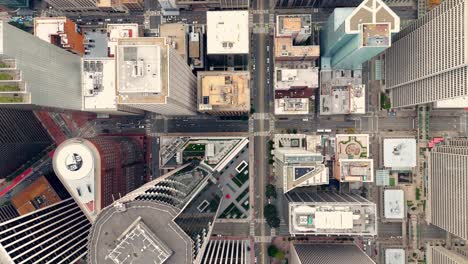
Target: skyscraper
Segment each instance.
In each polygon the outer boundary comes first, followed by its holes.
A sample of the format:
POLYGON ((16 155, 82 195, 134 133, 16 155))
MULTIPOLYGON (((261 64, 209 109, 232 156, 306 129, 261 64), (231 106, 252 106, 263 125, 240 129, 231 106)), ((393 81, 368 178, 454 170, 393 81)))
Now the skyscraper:
POLYGON ((354 7, 359 5, 363 0, 277 0, 276 3, 276 7, 279 8, 294 8, 301 7, 320 8, 324 8, 347 7, 354 7))
POLYGON ((371 264, 375 263, 369 256, 354 244, 350 243, 336 244, 331 243, 327 244, 300 244, 294 243, 291 248, 291 264, 346 264, 348 263, 371 264))
POLYGON ((460 97, 468 95, 468 26, 466 22, 468 18, 468 0, 447 0, 394 36, 392 47, 385 51, 385 64, 386 88, 391 93, 392 107, 402 107, 428 103, 460 97))
POLYGON ((135 108, 157 113, 164 115, 191 115, 195 114, 197 109, 196 98, 196 89, 197 91, 196 79, 189 66, 164 38, 128 38, 126 39, 119 39, 116 52, 117 74, 117 103, 135 108))
POLYGON ((144 171, 144 157, 142 147, 135 139, 126 137, 103 136, 89 139, 76 138, 70 139, 62 143, 56 150, 53 159, 54 170, 59 178, 79 205, 89 218, 93 221, 100 210, 131 191, 139 187, 145 182, 144 171))
POLYGON ((391 46, 392 34, 399 32, 400 28, 400 18, 381 0, 364 0, 357 8, 335 8, 334 12, 328 19, 321 38, 322 58, 322 68, 333 69, 361 69, 363 63, 391 46))
POLYGON ((250 241, 246 239, 245 240, 229 239, 230 240, 214 237, 212 237, 209 242, 203 256, 201 263, 205 264, 226 263, 234 263, 238 264, 245 263, 245 264, 250 263, 250 257, 252 253, 249 249, 250 241))
POLYGON ((68 198, 55 204, 35 211, 7 221, 0 224, 0 263, 4 264, 27 263, 75 263, 86 255, 88 237, 91 224, 72 198, 68 198))
POLYGON ((56 9, 62 12, 83 12, 96 11, 100 11, 99 7, 97 5, 98 0, 82 0, 78 1, 72 0, 46 0, 47 3, 55 9, 56 9))
POLYGON ((448 249, 441 246, 428 246, 426 249, 426 255, 427 263, 436 264, 461 264, 468 263, 468 246, 462 247, 456 246, 451 249, 448 249))
POLYGON ((211 168, 207 168, 193 164, 187 164, 149 183, 126 195, 111 205, 101 211, 93 225, 88 248, 88 264, 107 264, 120 263, 124 260, 134 263, 170 263, 184 264, 199 263, 207 244, 218 209, 222 193, 211 174, 211 168))
POLYGON ((468 190, 468 139, 455 139, 447 140, 446 145, 436 146, 430 153, 428 171, 428 200, 429 204, 426 216, 429 222, 449 232, 466 240, 468 239, 468 201, 466 198, 466 190, 468 190))
POLYGON ((81 110, 82 105, 81 100, 81 61, 80 57, 54 45, 46 42, 3 21, 0 21, 0 91, 2 91, 0 98, 0 106, 5 105, 21 108, 44 107, 77 110, 81 110))
POLYGON ((0 108, 0 178, 4 178, 49 146, 53 144, 53 142, 46 130, 35 116, 33 112, 28 110, 20 110, 0 108))

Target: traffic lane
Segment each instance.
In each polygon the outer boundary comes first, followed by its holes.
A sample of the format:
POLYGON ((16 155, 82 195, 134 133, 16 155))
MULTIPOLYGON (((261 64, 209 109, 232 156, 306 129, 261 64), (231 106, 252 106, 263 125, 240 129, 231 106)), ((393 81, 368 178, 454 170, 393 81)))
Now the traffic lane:
POLYGON ((228 223, 220 222, 215 222, 212 233, 216 236, 216 235, 229 236, 233 236, 240 237, 238 236, 248 237, 249 235, 249 230, 250 228, 248 223, 247 222, 243 223, 239 223, 227 222, 228 223))
POLYGON ((390 130, 407 131, 415 129, 416 123, 415 119, 412 117, 380 117, 378 123, 378 130, 390 130))
POLYGON ((356 124, 355 120, 351 120, 343 121, 339 122, 331 120, 311 120, 307 121, 297 120, 277 120, 275 123, 275 128, 280 129, 303 129, 301 130, 307 129, 311 131, 319 129, 327 129, 348 128, 355 128, 356 124))
POLYGON ((182 120, 168 120, 168 133, 187 132, 248 132, 248 120, 196 120, 184 119, 182 120))
POLYGON ((255 111, 261 113, 265 112, 265 98, 266 74, 265 76, 266 70, 266 59, 265 55, 266 51, 266 47, 264 46, 262 47, 265 43, 263 34, 254 34, 254 41, 258 44, 255 49, 255 58, 256 64, 254 74, 254 90, 255 88, 254 107, 255 111))
POLYGON ((443 117, 430 117, 429 122, 429 131, 461 131, 462 129, 462 125, 464 124, 463 119, 466 117, 462 116, 453 116, 449 117, 445 116, 443 117))

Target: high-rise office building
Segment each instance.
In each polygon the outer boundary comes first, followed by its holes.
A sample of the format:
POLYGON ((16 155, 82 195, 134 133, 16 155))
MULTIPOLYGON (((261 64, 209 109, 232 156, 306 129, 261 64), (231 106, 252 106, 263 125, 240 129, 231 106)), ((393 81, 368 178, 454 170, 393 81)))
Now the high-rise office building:
POLYGON ((81 110, 82 105, 81 100, 81 61, 80 57, 54 45, 46 42, 9 24, 5 21, 0 21, 0 87, 2 92, 0 96, 0 106, 8 106, 20 108, 45 107, 77 110, 81 110))
POLYGON ((28 263, 75 263, 86 256, 88 239, 91 224, 72 198, 68 198, 57 203, 10 220, 0 223, 0 263, 5 264, 28 263))
POLYGON ((333 14, 329 17, 322 33, 321 41, 322 55, 322 68, 329 69, 361 69, 364 62, 375 56, 391 46, 392 35, 400 31, 400 18, 381 0, 364 0, 357 8, 335 8, 333 14))
POLYGON ((53 144, 53 142, 46 130, 35 116, 33 112, 28 110, 21 110, 0 108, 0 178, 4 178, 44 150, 44 149, 53 144))
POLYGON ((277 0, 276 3, 276 7, 279 8, 295 8, 299 7, 320 8, 324 8, 347 7, 355 7, 359 5, 363 0, 277 0))
POLYGON ((123 197, 110 206, 102 210, 93 225, 88 248, 88 264, 106 264, 123 263, 124 259, 128 263, 171 263, 184 264, 199 263, 208 242, 215 219, 222 193, 211 174, 211 168, 205 168, 204 165, 187 164, 175 170, 148 183, 123 197))
POLYGON ((46 0, 47 3, 55 9, 62 12, 74 12, 72 13, 81 12, 100 11, 100 9, 97 5, 99 1, 97 0, 78 0, 80 1, 72 0, 46 0))
POLYGON ((300 244, 294 243, 291 248, 291 264, 346 264, 348 263, 371 264, 375 263, 369 256, 354 244, 350 243, 336 244, 331 243, 327 244, 300 244))
POLYGON ((385 51, 385 63, 386 89, 391 93, 392 107, 403 107, 429 103, 462 97, 468 95, 468 80, 467 76, 468 70, 468 26, 466 22, 468 18, 468 0, 447 0, 394 36, 392 47, 385 51))
POLYGON ((91 221, 95 219, 100 210, 131 191, 132 191, 144 184, 145 180, 144 173, 144 156, 142 147, 136 139, 120 136, 102 136, 88 139, 76 138, 70 139, 59 145, 55 152, 53 159, 54 170, 58 177, 91 221))
POLYGON ((451 249, 446 248, 441 246, 428 246, 426 249, 426 255, 427 263, 434 264, 463 264, 468 263, 468 246, 456 246, 451 249))
POLYGON ((196 84, 196 79, 191 69, 181 56, 175 51, 165 38, 127 38, 118 40, 116 52, 117 74, 117 103, 135 108, 165 115, 194 115, 197 109, 196 98, 197 85, 196 84))
POLYGON ((428 173, 428 203, 429 201, 428 211, 426 215, 428 222, 466 240, 468 240, 468 201, 466 198, 466 190, 468 190, 468 139, 463 138, 447 140, 446 145, 437 146, 431 150, 429 158, 428 173))
POLYGON ((323 192, 319 193, 303 192, 290 192, 285 195, 289 202, 289 230, 292 235, 337 235, 360 236, 373 236, 377 235, 377 213, 376 204, 360 196, 354 194, 338 193, 327 193, 323 192))
POLYGON ((213 236, 208 243, 202 259, 201 263, 205 264, 226 263, 245 264, 250 263, 251 254, 249 249, 250 241, 246 239, 247 240, 242 240, 232 239, 228 240, 224 239, 219 239, 213 236))

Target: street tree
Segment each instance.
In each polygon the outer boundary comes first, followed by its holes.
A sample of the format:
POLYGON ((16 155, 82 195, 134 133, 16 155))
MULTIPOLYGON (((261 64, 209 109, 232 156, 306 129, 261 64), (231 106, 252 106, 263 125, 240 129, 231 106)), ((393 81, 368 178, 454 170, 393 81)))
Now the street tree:
POLYGON ((266 189, 265 194, 267 198, 277 198, 277 194, 276 189, 273 184, 268 184, 266 187, 266 189))

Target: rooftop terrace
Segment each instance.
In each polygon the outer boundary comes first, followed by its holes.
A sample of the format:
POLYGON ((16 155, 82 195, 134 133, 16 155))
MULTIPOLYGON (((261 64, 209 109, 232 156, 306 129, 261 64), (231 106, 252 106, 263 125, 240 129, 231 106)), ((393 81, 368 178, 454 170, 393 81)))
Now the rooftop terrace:
POLYGON ((218 72, 198 72, 198 103, 199 111, 207 112, 212 111, 237 111, 248 112, 250 109, 250 73, 246 71, 234 72, 218 72))

